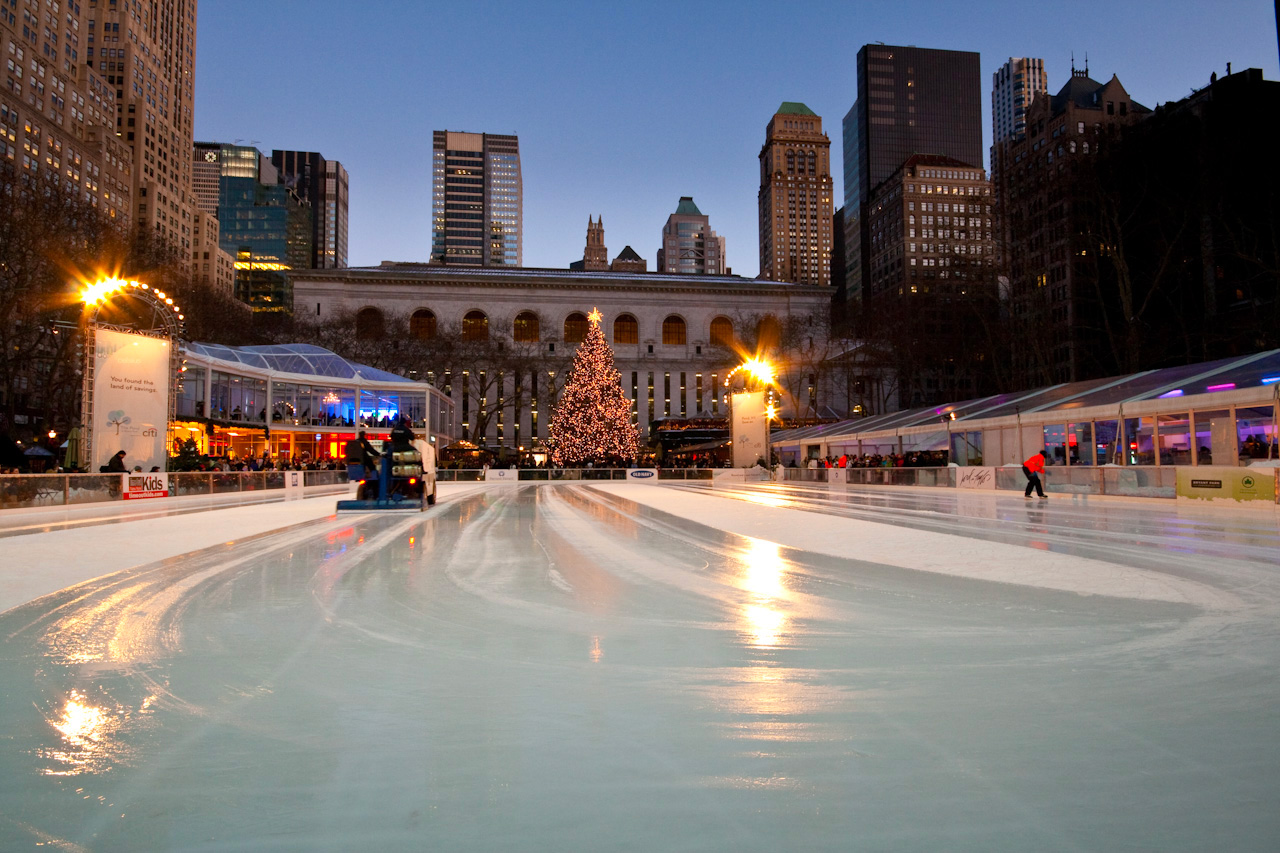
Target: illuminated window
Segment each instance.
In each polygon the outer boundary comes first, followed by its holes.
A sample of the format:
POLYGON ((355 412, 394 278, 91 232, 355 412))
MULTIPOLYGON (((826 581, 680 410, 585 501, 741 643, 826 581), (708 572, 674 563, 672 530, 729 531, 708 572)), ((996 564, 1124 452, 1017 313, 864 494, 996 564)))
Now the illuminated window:
POLYGON ((615 320, 613 326, 613 343, 618 344, 638 344, 638 324, 636 318, 629 314, 621 314, 615 320))
POLYGON ((574 312, 567 317, 564 324, 564 341, 567 343, 579 343, 583 341, 586 335, 588 327, 588 322, 586 316, 580 312, 574 312))
POLYGON ((487 340, 489 336, 488 318, 482 311, 474 310, 464 315, 462 326, 462 337, 464 341, 478 341, 487 340))
POLYGON ((418 309, 410 317, 410 333, 413 338, 420 340, 429 340, 435 337, 437 330, 437 318, 430 309, 418 309))
POLYGON ((734 342, 734 331, 732 322, 726 317, 720 316, 712 320, 710 327, 710 343, 714 346, 732 347, 734 342))
POLYGON ((670 315, 663 322, 663 345, 686 345, 686 325, 683 319, 674 315, 670 315))
POLYGON ((514 322, 513 337, 516 342, 538 342, 540 338, 540 329, 538 317, 531 311, 524 311, 517 315, 514 322))

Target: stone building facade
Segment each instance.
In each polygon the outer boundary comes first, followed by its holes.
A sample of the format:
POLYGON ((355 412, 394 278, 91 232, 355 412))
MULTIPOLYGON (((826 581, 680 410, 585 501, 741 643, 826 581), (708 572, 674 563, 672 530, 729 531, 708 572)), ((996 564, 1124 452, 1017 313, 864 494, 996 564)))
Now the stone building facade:
MULTIPOLYGON (((420 339, 447 338, 459 345, 441 346, 437 362, 421 364, 414 377, 445 391, 454 401, 455 433, 492 445, 526 448, 546 437, 551 410, 593 309, 600 311, 605 335, 613 349, 625 393, 632 402, 633 419, 644 437, 654 419, 724 415, 723 384, 728 372, 761 347, 784 361, 787 329, 808 353, 822 350, 831 295, 827 288, 718 275, 666 275, 538 269, 466 269, 388 262, 379 267, 297 272, 292 275, 296 315, 321 322, 338 317, 361 329, 380 330, 393 315, 407 318, 410 335, 420 339)), ((823 404, 814 368, 797 361, 783 379, 785 412, 811 415, 823 404)))

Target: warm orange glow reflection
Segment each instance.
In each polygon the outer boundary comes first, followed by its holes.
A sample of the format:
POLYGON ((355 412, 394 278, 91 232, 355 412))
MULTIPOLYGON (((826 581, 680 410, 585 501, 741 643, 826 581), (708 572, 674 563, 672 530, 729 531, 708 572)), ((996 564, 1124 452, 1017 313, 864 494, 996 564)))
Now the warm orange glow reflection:
POLYGON ((784 568, 779 544, 764 540, 751 538, 743 559, 745 576, 744 583, 745 588, 760 598, 777 598, 785 596, 786 590, 782 583, 784 568))
POLYGON ((744 610, 744 616, 748 625, 753 645, 764 647, 774 646, 778 644, 780 632, 786 621, 786 617, 780 612, 761 605, 748 605, 744 610))
POLYGON ((60 747, 41 750, 40 755, 58 763, 44 771, 45 775, 60 776, 71 776, 110 769, 112 738, 119 729, 121 722, 120 716, 105 709, 92 705, 80 691, 72 691, 58 719, 49 719, 50 725, 62 736, 60 747))
POLYGON ((780 604, 790 596, 784 582, 786 571, 779 544, 748 537, 748 546, 742 557, 741 586, 752 596, 743 609, 743 629, 753 646, 771 647, 779 644, 788 620, 780 604))
POLYGON ((751 492, 745 492, 738 497, 746 501, 769 507, 783 507, 789 505, 789 501, 781 498, 759 493, 751 492))
POLYGON ((603 653, 600 642, 600 638, 597 636, 592 638, 592 644, 590 652, 590 658, 593 663, 599 663, 603 656, 603 653))

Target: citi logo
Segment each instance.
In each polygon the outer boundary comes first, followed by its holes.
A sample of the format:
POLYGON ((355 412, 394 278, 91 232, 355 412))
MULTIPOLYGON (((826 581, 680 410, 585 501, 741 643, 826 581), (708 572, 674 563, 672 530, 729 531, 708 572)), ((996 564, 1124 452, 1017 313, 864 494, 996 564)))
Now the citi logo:
POLYGON ((149 428, 142 431, 142 435, 145 437, 155 437, 158 433, 157 429, 153 428, 149 428))

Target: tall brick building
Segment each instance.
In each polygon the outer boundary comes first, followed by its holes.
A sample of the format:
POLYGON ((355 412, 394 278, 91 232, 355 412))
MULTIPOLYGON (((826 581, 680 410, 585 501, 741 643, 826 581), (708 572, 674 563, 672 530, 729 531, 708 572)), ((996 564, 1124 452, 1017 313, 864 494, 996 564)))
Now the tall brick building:
POLYGON ((1152 110, 1132 100, 1116 76, 1101 84, 1073 67, 1071 79, 1054 96, 1040 95, 1027 111, 1025 136, 1007 139, 996 146, 998 210, 1013 321, 1022 332, 1013 352, 1013 377, 1019 388, 1103 374, 1087 365, 1097 347, 1102 346, 1095 260, 1090 254, 1098 251, 1085 218, 1091 214, 1095 172, 1091 162, 1103 147, 1118 142, 1120 129, 1148 117, 1152 110))
POLYGON ((830 140, 822 130, 822 119, 802 103, 784 102, 767 125, 765 142, 759 154, 761 181, 758 197, 759 215, 760 276, 771 280, 820 285, 831 285, 833 190, 829 159, 830 140))

